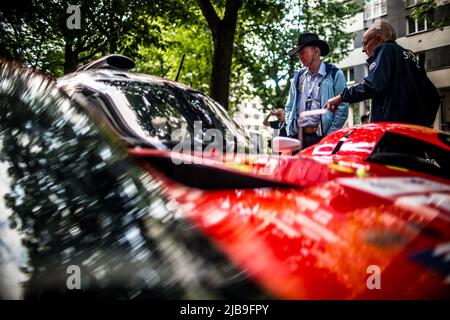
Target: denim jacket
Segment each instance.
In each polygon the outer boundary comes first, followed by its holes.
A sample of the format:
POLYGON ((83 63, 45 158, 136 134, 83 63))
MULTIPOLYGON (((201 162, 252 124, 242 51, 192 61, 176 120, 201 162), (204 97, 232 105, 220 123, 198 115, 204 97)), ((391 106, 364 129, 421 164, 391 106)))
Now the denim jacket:
MULTIPOLYGON (((285 108, 286 116, 286 124, 287 136, 297 138, 298 134, 298 128, 299 106, 300 97, 298 93, 298 81, 300 77, 308 69, 304 68, 294 73, 294 78, 291 84, 289 94, 285 108)), ((325 76, 319 84, 320 88, 321 106, 323 108, 329 99, 341 93, 346 87, 346 80, 342 71, 338 69, 333 78, 332 71, 334 66, 325 62, 327 71, 325 76)), ((338 107, 335 112, 328 111, 321 116, 322 131, 324 136, 342 127, 347 119, 348 115, 348 103, 342 103, 338 107)))

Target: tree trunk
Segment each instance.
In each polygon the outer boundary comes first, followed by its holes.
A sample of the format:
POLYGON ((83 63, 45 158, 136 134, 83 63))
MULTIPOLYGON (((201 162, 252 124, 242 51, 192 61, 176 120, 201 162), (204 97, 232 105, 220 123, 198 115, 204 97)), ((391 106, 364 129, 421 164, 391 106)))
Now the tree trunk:
POLYGON ((78 61, 78 55, 74 52, 73 47, 73 38, 69 36, 66 36, 65 38, 64 67, 64 74, 67 74, 72 72, 76 70, 77 65, 78 61))
POLYGON ((229 92, 233 49, 234 29, 229 29, 221 28, 218 33, 214 43, 214 48, 212 72, 210 94, 212 98, 220 103, 228 110, 229 104, 229 92))
POLYGON ((204 16, 207 21, 212 33, 214 42, 214 47, 212 72, 210 94, 212 98, 220 103, 228 110, 229 94, 231 69, 233 50, 233 45, 237 22, 238 12, 242 5, 242 0, 227 0, 225 13, 223 19, 220 20, 210 0, 196 0, 204 16))

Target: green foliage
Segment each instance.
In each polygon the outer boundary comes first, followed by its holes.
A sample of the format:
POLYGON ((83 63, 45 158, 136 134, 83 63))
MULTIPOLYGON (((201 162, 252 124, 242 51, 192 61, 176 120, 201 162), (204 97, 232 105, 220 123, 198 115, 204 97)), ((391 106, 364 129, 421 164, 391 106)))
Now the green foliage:
MULTIPOLYGON (((441 16, 440 12, 438 9, 438 1, 434 0, 424 0, 415 5, 411 10, 411 17, 417 20, 422 21, 427 20, 428 27, 442 29, 446 26, 450 25, 450 16, 441 16)), ((407 1, 404 2, 407 3, 407 1)))
POLYGON ((157 24, 160 31, 161 39, 159 46, 140 46, 138 53, 139 57, 136 60, 136 71, 163 77, 170 79, 175 79, 183 54, 185 54, 185 58, 182 67, 178 81, 187 84, 200 91, 208 93, 211 74, 212 46, 212 38, 206 23, 188 24, 176 27, 172 25, 167 26, 162 19, 158 19, 157 24))
MULTIPOLYGON (((56 76, 73 71, 78 65, 105 54, 110 53, 118 53, 133 54, 139 45, 148 45, 159 42, 159 34, 151 31, 152 27, 149 16, 165 16, 166 12, 158 1, 153 1, 153 7, 146 0, 129 0, 125 1, 111 0, 46 1, 26 0, 17 0, 17 6, 3 10, 0 16, 1 20, 0 55, 39 69, 51 75, 56 76), (68 29, 66 23, 71 14, 66 13, 69 5, 79 5, 81 9, 81 29, 68 29)), ((174 1, 168 1, 168 5, 173 4, 174 1)))
POLYGON ((18 0, 18 5, 13 7, 4 7, 0 13, 0 56, 15 60, 22 62, 31 67, 36 68, 51 74, 61 74, 64 57, 63 43, 61 38, 58 34, 61 21, 56 17, 55 12, 57 12, 58 4, 53 4, 47 7, 46 3, 41 3, 33 1, 22 1, 18 0), (51 25, 48 20, 52 21, 51 25))

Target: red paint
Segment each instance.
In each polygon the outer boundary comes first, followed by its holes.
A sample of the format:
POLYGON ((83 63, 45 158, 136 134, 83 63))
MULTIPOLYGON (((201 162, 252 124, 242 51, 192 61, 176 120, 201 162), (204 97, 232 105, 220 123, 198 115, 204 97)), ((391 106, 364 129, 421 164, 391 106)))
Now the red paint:
MULTIPOLYGON (((291 299, 399 299, 450 298, 450 285, 443 282, 450 274, 449 262, 444 261, 445 255, 436 255, 432 263, 425 258, 417 258, 422 252, 436 253, 438 246, 450 242, 450 208, 441 203, 425 204, 421 207, 400 205, 399 199, 405 195, 388 194, 384 195, 370 193, 344 184, 340 178, 350 178, 359 179, 356 172, 364 171, 368 179, 394 177, 416 177, 439 183, 450 188, 449 180, 409 171, 403 171, 364 161, 384 132, 389 131, 407 135, 449 150, 438 138, 436 131, 414 126, 386 124, 357 127, 347 142, 349 147, 334 155, 313 156, 315 150, 331 149, 351 128, 343 129, 328 136, 316 145, 293 157, 262 157, 248 167, 253 174, 296 184, 299 189, 257 189, 210 191, 189 188, 167 178, 149 165, 142 166, 163 182, 168 197, 178 202, 189 219, 224 251, 231 260, 261 285, 277 297, 291 299), (368 276, 367 267, 374 264, 381 268, 381 290, 368 290, 366 284, 368 276), (444 272, 440 274, 438 266, 444 266, 444 272), (358 146, 353 153, 350 146, 358 146)), ((168 152, 151 150, 130 150, 131 154, 141 159, 163 154, 170 156, 168 152)), ((406 195, 413 197, 438 196, 450 197, 450 189, 439 192, 411 192, 406 195)), ((206 164, 227 168, 227 164, 205 160, 206 164)))

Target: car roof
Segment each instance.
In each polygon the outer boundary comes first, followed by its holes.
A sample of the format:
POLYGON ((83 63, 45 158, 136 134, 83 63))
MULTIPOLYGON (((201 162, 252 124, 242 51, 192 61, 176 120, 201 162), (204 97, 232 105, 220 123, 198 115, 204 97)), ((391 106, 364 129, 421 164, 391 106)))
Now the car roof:
POLYGON ((71 73, 59 78, 57 82, 63 82, 65 83, 73 81, 81 83, 84 82, 79 80, 88 78, 95 81, 102 80, 122 80, 122 81, 127 79, 131 81, 151 83, 154 83, 162 85, 168 85, 182 90, 197 91, 191 87, 181 83, 165 78, 141 73, 137 73, 123 70, 107 69, 91 69, 93 70, 80 71, 71 73))

